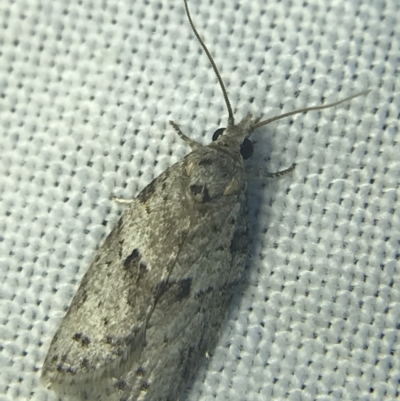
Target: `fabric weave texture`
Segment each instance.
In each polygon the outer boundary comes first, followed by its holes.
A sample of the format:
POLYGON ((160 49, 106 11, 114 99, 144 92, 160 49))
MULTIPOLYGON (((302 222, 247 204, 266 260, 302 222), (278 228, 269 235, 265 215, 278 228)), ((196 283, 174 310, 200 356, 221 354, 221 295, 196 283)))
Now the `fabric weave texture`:
MULTIPOLYGON (((183 399, 192 401, 319 400, 394 400, 399 397, 400 369, 400 189, 400 137, 398 119, 400 115, 400 2, 377 0, 307 0, 209 0, 189 2, 194 22, 213 55, 227 87, 237 122, 249 112, 265 118, 298 108, 335 101, 369 88, 371 93, 338 107, 282 120, 254 132, 255 153, 249 161, 250 170, 275 172, 296 163, 296 171, 280 179, 249 178, 251 241, 242 291, 235 296, 217 349, 197 375, 183 399)), ((189 26, 181 0, 125 0, 110 2, 99 0, 1 0, 0 13, 0 401, 55 401, 58 397, 39 383, 40 370, 51 340, 99 244, 114 226, 122 210, 109 196, 134 198, 151 180, 190 151, 167 122, 173 119, 189 137, 206 144, 216 129, 226 125, 227 112, 215 77, 189 26)))

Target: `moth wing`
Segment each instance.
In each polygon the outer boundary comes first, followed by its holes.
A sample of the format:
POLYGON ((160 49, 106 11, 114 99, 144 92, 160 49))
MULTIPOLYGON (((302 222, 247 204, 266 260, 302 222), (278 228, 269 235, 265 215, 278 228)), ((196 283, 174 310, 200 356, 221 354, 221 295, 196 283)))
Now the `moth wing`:
POLYGON ((184 159, 171 167, 145 187, 123 214, 116 226, 101 246, 83 279, 67 313, 53 339, 42 370, 42 380, 48 384, 61 382, 94 380, 98 377, 108 376, 109 372, 115 375, 122 371, 131 360, 139 358, 143 345, 148 318, 154 306, 154 300, 158 283, 166 279, 175 263, 189 230, 191 216, 181 212, 187 209, 188 200, 179 184, 183 174, 184 159))
MULTIPOLYGON (((216 205, 214 212, 209 215, 209 221, 198 224, 196 228, 191 230, 184 246, 190 251, 179 257, 177 263, 170 276, 168 285, 161 292, 146 329, 146 345, 139 361, 133 365, 129 372, 113 384, 118 388, 117 396, 111 399, 122 400, 160 401, 171 400, 178 400, 182 392, 208 352, 212 352, 219 337, 221 325, 224 321, 232 296, 240 282, 246 259, 247 241, 247 202, 243 193, 242 196, 224 200, 223 204, 216 205), (196 255, 196 260, 192 260, 191 255, 196 255), (213 228, 212 221, 216 222, 213 228), (216 223, 222 222, 221 226, 216 223)), ((110 398, 105 397, 100 400, 105 401, 110 398)))
MULTIPOLYGON (((247 200, 244 186, 240 186, 237 191, 229 195, 223 194, 203 203, 189 198, 188 208, 184 209, 190 219, 190 227, 177 258, 167 280, 163 280, 158 284, 153 310, 148 320, 146 330, 146 341, 140 358, 134 362, 127 373, 116 378, 112 385, 98 398, 102 401, 114 400, 127 400, 156 401, 177 400, 190 379, 208 352, 213 350, 218 339, 220 326, 223 322, 233 294, 240 282, 246 259, 248 235, 247 200)), ((196 171, 200 164, 206 168, 201 177, 207 176, 207 171, 212 169, 214 182, 218 180, 218 175, 225 176, 224 166, 219 168, 218 164, 224 164, 222 152, 213 158, 201 157, 197 164, 196 171)), ((229 177, 230 183, 244 180, 242 168, 242 164, 237 165, 234 160, 227 158, 231 166, 229 177)), ((188 185, 186 181, 183 186, 179 186, 179 198, 188 192, 188 185)), ((189 167, 193 163, 197 153, 188 158, 189 167)))
POLYGON ((214 348, 220 327, 245 264, 247 241, 247 205, 242 165, 223 152, 210 158, 205 154, 193 152, 165 172, 142 191, 121 218, 118 224, 100 249, 83 280, 67 314, 54 338, 44 365, 42 378, 60 389, 76 392, 84 399, 105 401, 124 400, 155 400, 177 399, 186 383, 197 369, 206 352, 214 348), (190 171, 208 183, 210 191, 221 195, 202 199, 197 190, 203 185, 191 187, 190 171), (213 181, 208 181, 209 172, 213 181), (201 167, 207 169, 200 174, 201 167))

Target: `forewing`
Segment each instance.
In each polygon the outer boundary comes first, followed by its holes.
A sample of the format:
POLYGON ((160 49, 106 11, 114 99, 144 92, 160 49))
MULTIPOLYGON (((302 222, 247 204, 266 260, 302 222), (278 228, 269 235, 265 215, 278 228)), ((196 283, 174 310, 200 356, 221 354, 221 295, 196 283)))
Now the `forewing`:
MULTIPOLYGON (((248 233, 247 220, 247 202, 244 186, 239 186, 237 191, 229 195, 221 195, 203 203, 192 201, 186 211, 190 218, 190 229, 168 278, 159 282, 155 299, 154 309, 148 321, 146 331, 146 341, 140 359, 133 363, 127 374, 117 377, 109 387, 99 398, 101 401, 116 400, 166 401, 178 399, 184 388, 208 352, 213 350, 219 335, 219 329, 225 317, 232 296, 241 278, 246 258, 248 233)), ((213 171, 214 185, 219 176, 225 176, 226 168, 219 155, 210 158, 206 154, 195 165, 201 164, 213 171)), ((229 183, 225 188, 231 187, 232 182, 243 182, 244 178, 241 164, 227 158, 230 170, 229 183)), ((196 154, 188 160, 190 166, 196 154)), ((200 177, 208 175, 205 170, 200 177)))
MULTIPOLYGON (((185 249, 193 248, 193 252, 181 256, 170 277, 168 285, 163 289, 149 322, 146 333, 146 347, 139 362, 134 364, 128 374, 120 378, 117 383, 122 386, 115 400, 127 400, 158 401, 177 400, 192 376, 196 371, 208 352, 213 351, 232 296, 240 280, 246 259, 247 239, 247 207, 244 195, 224 201, 224 205, 216 205, 214 212, 209 215, 209 221, 205 221, 189 234, 185 244, 185 249), (224 225, 217 227, 216 221, 221 221, 224 225), (191 259, 195 254, 196 260, 191 259)), ((105 401, 110 398, 105 397, 100 400, 105 401)))
POLYGON ((125 365, 131 360, 139 357, 143 344, 147 320, 154 306, 155 290, 159 282, 167 278, 181 249, 189 230, 190 216, 181 212, 188 207, 182 181, 184 159, 158 177, 143 190, 123 214, 117 225, 100 248, 83 279, 79 289, 73 300, 68 312, 55 335, 42 370, 42 379, 47 382, 63 382, 73 378, 77 381, 85 381, 86 376, 90 377, 103 376, 110 372, 114 374, 124 370, 125 365))
POLYGON ((207 352, 214 348, 220 326, 245 264, 247 241, 247 205, 242 162, 224 153, 206 150, 193 152, 165 172, 142 191, 123 215, 116 227, 99 250, 82 283, 53 341, 43 369, 43 378, 59 389, 76 392, 83 399, 107 401, 122 400, 173 400, 177 398, 207 352))

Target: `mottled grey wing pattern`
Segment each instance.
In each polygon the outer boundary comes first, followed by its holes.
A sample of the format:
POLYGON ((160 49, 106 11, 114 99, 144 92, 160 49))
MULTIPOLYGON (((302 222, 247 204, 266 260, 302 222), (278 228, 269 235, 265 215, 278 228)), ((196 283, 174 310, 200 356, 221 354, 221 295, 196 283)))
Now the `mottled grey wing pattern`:
MULTIPOLYGON (((243 193, 238 196, 232 196, 230 200, 211 204, 203 223, 191 229, 185 243, 185 250, 190 250, 178 257, 177 264, 173 270, 166 286, 159 294, 159 298, 146 330, 146 347, 145 358, 141 358, 121 381, 126 383, 127 391, 122 390, 122 395, 118 400, 135 400, 158 401, 177 400, 183 389, 204 358, 207 351, 212 351, 218 338, 220 326, 224 319, 233 293, 240 279, 245 263, 247 243, 247 202, 243 193)), ((202 212, 195 208, 195 219, 199 221, 202 212)))
POLYGON ((179 185, 179 177, 182 173, 183 160, 166 171, 145 188, 122 215, 117 225, 107 238, 97 253, 84 278, 67 314, 53 339, 50 349, 53 359, 44 361, 43 378, 48 377, 51 382, 63 381, 67 378, 77 376, 83 381, 85 374, 95 370, 96 375, 102 376, 105 370, 115 371, 130 355, 133 349, 141 346, 148 317, 154 305, 155 290, 159 282, 168 277, 168 271, 174 264, 190 226, 190 216, 182 215, 181 211, 186 209, 187 197, 179 197, 180 189, 172 190, 168 187, 179 185), (124 316, 123 322, 119 316, 124 316))
POLYGON ((242 157, 222 152, 213 144, 193 152, 167 170, 146 187, 130 205, 100 249, 84 278, 67 314, 53 339, 49 353, 53 358, 45 360, 42 378, 56 387, 74 383, 74 391, 84 391, 88 399, 111 400, 156 400, 155 395, 166 394, 164 400, 177 398, 187 380, 197 368, 198 362, 207 350, 213 350, 218 333, 218 329, 244 265, 247 242, 245 187, 242 157), (213 182, 207 180, 212 170, 213 182), (92 386, 97 379, 101 386, 92 386))

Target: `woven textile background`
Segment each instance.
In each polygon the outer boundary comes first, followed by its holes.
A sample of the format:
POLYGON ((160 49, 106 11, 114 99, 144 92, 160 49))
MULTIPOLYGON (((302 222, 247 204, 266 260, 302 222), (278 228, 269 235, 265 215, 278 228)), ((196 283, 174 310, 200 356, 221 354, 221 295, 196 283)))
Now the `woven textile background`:
MULTIPOLYGON (((188 400, 248 401, 259 400, 393 400, 399 396, 400 366, 400 205, 400 135, 397 122, 400 114, 400 2, 379 0, 191 0, 190 5, 194 21, 215 58, 227 87, 238 120, 249 112, 266 117, 310 105, 334 101, 369 88, 372 93, 336 108, 285 119, 258 130, 253 136, 256 150, 249 164, 252 169, 274 171, 298 164, 294 172, 280 179, 249 179, 251 235, 250 256, 242 292, 235 297, 218 346, 208 365, 201 369, 183 399, 188 400)), ((110 200, 110 196, 133 197, 155 177, 190 151, 167 122, 172 119, 193 139, 208 144, 215 129, 226 124, 226 110, 220 90, 208 62, 190 30, 181 0, 0 0, 0 401, 56 400, 57 396, 39 383, 40 370, 52 338, 96 250, 118 219, 123 207, 110 200)))

